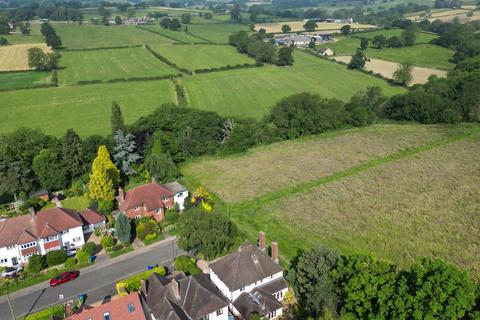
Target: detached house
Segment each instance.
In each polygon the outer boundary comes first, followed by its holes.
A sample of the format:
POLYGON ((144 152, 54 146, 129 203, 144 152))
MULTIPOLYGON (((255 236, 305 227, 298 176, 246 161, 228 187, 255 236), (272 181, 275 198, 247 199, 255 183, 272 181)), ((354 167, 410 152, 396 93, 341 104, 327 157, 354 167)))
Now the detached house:
POLYGON ((184 202, 188 195, 188 191, 181 185, 177 182, 174 182, 162 185, 158 184, 153 178, 151 183, 145 184, 134 188, 125 193, 122 189, 119 189, 119 194, 117 197, 120 211, 124 212, 129 218, 151 217, 158 221, 163 220, 166 209, 173 209, 177 206, 182 211, 184 207, 184 202))
POLYGON ((57 207, 35 213, 33 209, 30 210, 30 214, 0 221, 0 266, 13 266, 28 262, 29 257, 35 254, 39 254, 43 255, 50 251, 65 248, 75 248, 85 244, 84 234, 92 232, 97 227, 104 227, 105 223, 105 218, 100 214, 91 210, 86 210, 81 213, 71 209, 57 207))
POLYGON ((142 289, 146 302, 147 315, 150 315, 152 320, 228 320, 228 301, 209 279, 208 275, 202 274, 187 277, 180 275, 168 278, 154 273, 148 279, 146 283, 142 283, 142 289))
POLYGON ((282 301, 288 289, 288 286, 283 277, 283 270, 278 263, 278 245, 274 240, 271 247, 272 256, 266 255, 265 238, 265 233, 261 232, 259 236, 259 247, 247 242, 242 245, 237 252, 228 255, 210 264, 209 268, 209 272, 211 280, 230 302, 232 310, 235 315, 244 319, 250 319, 251 315, 257 314, 268 319, 276 319, 282 315, 282 301))

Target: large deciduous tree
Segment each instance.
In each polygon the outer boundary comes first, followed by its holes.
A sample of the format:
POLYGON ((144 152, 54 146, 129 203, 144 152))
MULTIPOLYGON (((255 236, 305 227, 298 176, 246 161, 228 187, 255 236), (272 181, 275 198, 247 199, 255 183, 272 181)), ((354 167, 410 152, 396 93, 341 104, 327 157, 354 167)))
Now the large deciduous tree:
POLYGON ((33 162, 33 168, 36 175, 39 180, 42 187, 50 191, 58 190, 64 188, 66 185, 66 169, 62 160, 60 156, 56 150, 52 149, 43 149, 39 154, 34 157, 33 162))
POLYGON ((293 55, 293 48, 289 47, 283 47, 279 50, 278 54, 277 65, 282 66, 293 65, 294 60, 293 55))
POLYGON ((114 200, 115 190, 119 182, 119 171, 115 165, 111 160, 106 146, 100 146, 98 150, 97 156, 93 162, 88 188, 87 197, 93 200, 103 200, 110 201, 114 200))
POLYGON ((149 154, 145 159, 145 167, 148 172, 150 176, 155 177, 158 181, 165 182, 178 178, 179 172, 177 167, 170 157, 166 154, 149 154))
POLYGON ((303 28, 308 32, 313 32, 318 27, 317 23, 313 20, 309 20, 304 24, 303 28))
POLYGON ((118 168, 126 175, 131 175, 137 172, 131 166, 135 163, 142 158, 135 152, 136 146, 133 135, 129 133, 125 135, 120 129, 113 137, 115 142, 114 152, 113 157, 115 161, 118 168))
POLYGON ((349 64, 348 63, 348 68, 351 69, 362 69, 364 68, 367 61, 367 58, 364 51, 362 50, 357 50, 357 52, 353 55, 349 64))
POLYGON ((396 71, 394 72, 393 77, 394 81, 403 86, 407 86, 411 81, 413 77, 412 75, 413 65, 412 63, 408 62, 404 62, 400 64, 399 65, 396 71))

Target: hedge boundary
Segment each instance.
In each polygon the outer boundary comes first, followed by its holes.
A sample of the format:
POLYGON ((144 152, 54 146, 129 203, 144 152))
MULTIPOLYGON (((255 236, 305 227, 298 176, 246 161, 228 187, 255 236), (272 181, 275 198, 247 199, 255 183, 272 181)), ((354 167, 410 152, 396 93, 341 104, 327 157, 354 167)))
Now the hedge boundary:
POLYGON ((178 66, 174 63, 169 60, 152 49, 151 48, 149 45, 145 45, 145 48, 155 57, 161 61, 182 72, 187 74, 192 75, 193 73, 192 71, 178 66))
POLYGON ((73 85, 82 85, 103 84, 114 83, 125 82, 144 81, 163 80, 170 79, 176 77, 181 77, 184 75, 179 73, 180 74, 172 74, 159 76, 147 77, 138 77, 122 78, 118 78, 107 80, 100 80, 96 79, 90 80, 84 80, 80 81, 73 85))
POLYGON ((199 69, 195 69, 194 72, 196 74, 200 74, 213 72, 217 72, 231 70, 242 69, 246 69, 260 67, 264 66, 264 64, 262 63, 258 63, 250 64, 246 63, 244 64, 239 64, 231 66, 232 65, 228 65, 220 67, 205 68, 199 69))
POLYGON ((171 80, 173 84, 174 84, 176 97, 178 106, 188 106, 188 101, 185 88, 184 87, 176 78, 172 77, 171 80))
POLYGON ((176 42, 176 43, 191 44, 188 42, 184 42, 186 41, 179 40, 167 35, 162 34, 156 31, 144 28, 140 26, 135 26, 138 28, 142 30, 150 32, 161 36, 167 38, 176 42))
POLYGON ((136 48, 145 46, 142 44, 138 44, 140 45, 121 46, 102 47, 90 48, 81 48, 71 49, 65 48, 67 49, 62 49, 61 51, 69 52, 84 51, 89 51, 106 50, 117 49, 136 48))

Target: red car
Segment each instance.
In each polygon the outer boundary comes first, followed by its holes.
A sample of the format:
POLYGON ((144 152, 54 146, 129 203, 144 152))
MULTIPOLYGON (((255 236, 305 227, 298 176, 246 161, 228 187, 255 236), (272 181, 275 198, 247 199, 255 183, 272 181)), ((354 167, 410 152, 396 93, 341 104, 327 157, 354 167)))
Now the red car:
POLYGON ((80 272, 78 271, 68 271, 70 272, 65 272, 54 278, 50 280, 50 286, 53 287, 70 281, 75 279, 79 276, 80 272))

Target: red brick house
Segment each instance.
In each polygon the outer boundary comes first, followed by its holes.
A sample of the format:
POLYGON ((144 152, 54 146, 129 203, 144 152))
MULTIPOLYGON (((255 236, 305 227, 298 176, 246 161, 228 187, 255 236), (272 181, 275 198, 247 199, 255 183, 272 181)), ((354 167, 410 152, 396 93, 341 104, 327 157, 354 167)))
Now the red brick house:
POLYGON ((163 220, 165 211, 167 209, 174 209, 175 207, 174 194, 166 188, 160 185, 152 178, 152 182, 147 184, 136 187, 125 193, 122 189, 119 189, 119 194, 117 198, 120 211, 124 212, 129 218, 151 217, 158 221, 163 220))

